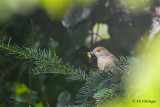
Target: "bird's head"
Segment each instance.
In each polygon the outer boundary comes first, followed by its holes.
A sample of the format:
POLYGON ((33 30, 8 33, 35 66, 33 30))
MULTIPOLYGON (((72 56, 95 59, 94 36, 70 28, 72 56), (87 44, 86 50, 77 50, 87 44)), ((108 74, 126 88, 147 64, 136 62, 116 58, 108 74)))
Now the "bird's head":
POLYGON ((107 56, 111 53, 105 48, 103 47, 97 47, 92 51, 90 53, 91 55, 95 55, 97 58, 107 56))

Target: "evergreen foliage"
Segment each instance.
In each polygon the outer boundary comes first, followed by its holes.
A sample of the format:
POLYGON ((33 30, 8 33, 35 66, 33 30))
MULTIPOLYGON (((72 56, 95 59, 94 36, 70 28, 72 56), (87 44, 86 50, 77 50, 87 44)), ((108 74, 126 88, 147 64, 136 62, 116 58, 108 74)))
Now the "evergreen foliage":
POLYGON ((25 48, 26 47, 21 48, 18 46, 10 46, 8 42, 8 44, 6 44, 2 42, 0 44, 0 48, 4 50, 8 51, 8 54, 15 54, 19 55, 18 58, 30 60, 34 61, 35 66, 32 70, 33 75, 44 74, 53 73, 58 74, 62 74, 67 75, 66 79, 70 81, 76 81, 74 80, 81 81, 85 81, 84 86, 80 89, 76 95, 76 99, 75 103, 77 106, 84 107, 89 107, 92 105, 99 104, 107 100, 111 100, 116 97, 124 94, 123 81, 127 74, 129 73, 125 71, 129 68, 129 62, 139 61, 135 58, 131 57, 123 57, 123 56, 116 60, 116 63, 114 67, 115 73, 110 72, 110 68, 106 67, 105 72, 100 70, 98 70, 95 72, 89 74, 89 75, 85 73, 85 71, 79 68, 78 69, 74 68, 68 63, 63 63, 62 59, 58 58, 55 53, 51 53, 51 52, 52 51, 43 49, 44 50, 39 49, 25 48))
POLYGON ((86 72, 80 69, 75 69, 71 67, 67 62, 67 64, 63 64, 62 60, 54 53, 52 54, 50 50, 33 49, 27 48, 21 48, 16 45, 17 46, 10 46, 8 41, 8 45, 7 45, 2 42, 0 45, 0 48, 8 51, 9 53, 7 54, 16 54, 20 55, 18 57, 22 59, 33 60, 35 60, 34 64, 36 65, 32 70, 34 75, 36 75, 46 73, 50 73, 63 74, 71 76, 66 78, 69 79, 76 80, 89 81, 89 78, 87 74, 84 73, 86 72))

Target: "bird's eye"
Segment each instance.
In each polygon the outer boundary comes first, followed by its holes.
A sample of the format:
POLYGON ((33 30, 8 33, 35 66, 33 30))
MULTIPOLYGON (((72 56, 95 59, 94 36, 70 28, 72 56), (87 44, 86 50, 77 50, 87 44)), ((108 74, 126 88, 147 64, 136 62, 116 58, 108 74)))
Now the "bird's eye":
POLYGON ((99 52, 100 52, 100 50, 96 50, 99 52))

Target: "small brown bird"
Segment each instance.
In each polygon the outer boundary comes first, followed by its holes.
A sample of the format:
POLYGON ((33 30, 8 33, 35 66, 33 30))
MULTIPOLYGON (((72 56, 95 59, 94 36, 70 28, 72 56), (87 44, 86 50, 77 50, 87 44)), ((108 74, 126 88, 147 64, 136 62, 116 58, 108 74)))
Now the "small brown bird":
POLYGON ((100 70, 104 70, 106 66, 113 67, 115 63, 114 62, 116 58, 113 54, 109 52, 106 48, 102 47, 97 47, 92 51, 90 53, 91 55, 95 55, 97 58, 97 65, 100 70))

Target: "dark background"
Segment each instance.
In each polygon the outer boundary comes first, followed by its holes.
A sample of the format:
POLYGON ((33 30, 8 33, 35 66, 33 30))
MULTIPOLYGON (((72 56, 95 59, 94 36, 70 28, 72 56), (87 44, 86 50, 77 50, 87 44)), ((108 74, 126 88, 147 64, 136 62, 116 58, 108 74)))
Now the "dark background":
MULTIPOLYGON (((148 34, 152 23, 152 19, 155 15, 154 12, 155 7, 159 4, 158 0, 155 0, 151 2, 149 0, 143 2, 140 0, 134 2, 139 2, 138 4, 142 4, 137 8, 136 4, 125 4, 125 1, 121 0, 96 0, 92 3, 82 2, 83 4, 71 0, 60 8, 62 11, 57 10, 53 7, 57 4, 55 4, 48 9, 42 8, 43 6, 35 5, 32 11, 24 12, 23 11, 18 12, 7 11, 2 7, 0 10, 0 38, 7 42, 11 36, 11 45, 15 44, 22 47, 43 48, 55 51, 58 56, 63 59, 64 62, 69 62, 75 67, 79 67, 86 70, 87 74, 90 68, 96 66, 96 59, 90 62, 87 56, 87 52, 91 51, 94 47, 99 46, 103 46, 107 48, 118 57, 119 55, 126 56, 134 55, 134 47, 138 41, 145 41, 142 36, 145 34, 148 34), (92 41, 90 41, 89 45, 85 45, 85 40, 89 35, 89 30, 92 31, 93 27, 96 23, 100 23, 107 24, 109 28, 108 32, 110 35, 110 39, 103 39, 95 43, 92 41), (53 9, 53 13, 49 14, 49 9, 53 9), (69 2, 73 2, 71 6, 68 6, 69 2), (7 17, 7 12, 11 13, 7 17), (63 11, 63 6, 67 5, 64 9, 63 11), (107 2, 109 4, 107 7, 107 2)), ((24 60, 18 59, 14 55, 10 56, 4 51, 0 51, 0 107, 6 106, 9 107, 15 106, 16 107, 21 106, 19 107, 25 106, 31 104, 38 107, 47 106, 47 104, 53 107, 59 104, 59 107, 66 104, 73 104, 75 95, 80 88, 83 84, 83 82, 66 82, 63 75, 49 74, 34 76, 30 75, 31 70, 33 66, 32 62, 24 63, 24 60), (66 98, 60 97, 60 95, 66 96, 66 98)), ((1 5, 7 5, 2 0, 1 5)), ((44 7, 49 6, 44 4, 44 7)), ((63 0, 58 3, 64 2, 63 0)))

